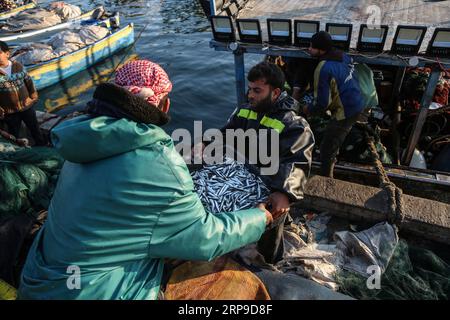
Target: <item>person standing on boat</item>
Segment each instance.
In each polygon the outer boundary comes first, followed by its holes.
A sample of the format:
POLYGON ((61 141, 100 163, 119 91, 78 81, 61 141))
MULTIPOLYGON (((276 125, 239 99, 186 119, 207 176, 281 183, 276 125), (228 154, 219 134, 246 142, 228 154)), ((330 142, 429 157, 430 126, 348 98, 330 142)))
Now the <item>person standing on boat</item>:
MULTIPOLYGON (((324 31, 320 31, 312 37, 309 52, 312 56, 319 59, 319 63, 314 72, 314 99, 311 104, 303 105, 303 113, 306 115, 323 112, 330 110, 332 118, 329 123, 324 134, 320 147, 321 175, 332 178, 337 155, 341 147, 354 124, 366 115, 366 108, 368 104, 362 91, 359 77, 354 65, 352 58, 340 50, 333 48, 333 43, 330 34, 324 31)), ((375 87, 373 85, 372 94, 376 95, 375 87)), ((374 80, 370 77, 365 77, 369 82, 374 80)))
POLYGON ((252 209, 214 215, 206 212, 194 188, 191 176, 181 155, 176 151, 172 140, 161 127, 169 121, 170 92, 172 84, 166 73, 159 65, 147 60, 136 60, 126 64, 117 71, 114 83, 105 83, 98 86, 86 109, 87 114, 61 123, 50 132, 53 145, 66 160, 59 177, 58 183, 49 207, 48 219, 34 240, 23 269, 18 295, 22 299, 154 299, 158 298, 165 258, 192 260, 209 260, 258 240, 273 217, 262 204, 252 209))
POLYGON ((18 62, 9 60, 10 54, 10 50, 6 42, 0 41, 0 119, 3 119, 7 125, 9 133, 18 138, 23 121, 31 133, 36 145, 45 145, 46 142, 40 130, 33 105, 37 102, 38 95, 32 80, 22 65, 18 62))
MULTIPOLYGON (((250 129, 255 129, 258 134, 260 129, 269 129, 267 144, 264 148, 277 153, 279 164, 277 172, 271 175, 262 174, 261 168, 265 167, 260 163, 256 164, 257 173, 271 190, 269 201, 273 215, 283 215, 285 221, 292 202, 303 200, 303 191, 310 172, 314 139, 313 134, 306 120, 298 115, 299 107, 298 103, 284 91, 285 77, 281 69, 275 64, 268 62, 261 62, 250 69, 247 78, 249 82, 247 95, 248 103, 238 107, 230 117, 227 123, 221 130, 225 137, 227 129, 241 129, 245 132, 250 129), (277 135, 279 142, 279 150, 270 150, 272 144, 270 139, 274 138, 273 135, 277 135)), ((258 243, 258 250, 264 256, 266 263, 275 263, 281 260, 284 252, 283 237, 283 230, 284 224, 282 221, 278 226, 266 232, 258 243)), ((258 139, 257 145, 247 145, 246 152, 253 152, 260 149, 263 139, 258 139)), ((244 155, 249 160, 249 154, 244 155)))

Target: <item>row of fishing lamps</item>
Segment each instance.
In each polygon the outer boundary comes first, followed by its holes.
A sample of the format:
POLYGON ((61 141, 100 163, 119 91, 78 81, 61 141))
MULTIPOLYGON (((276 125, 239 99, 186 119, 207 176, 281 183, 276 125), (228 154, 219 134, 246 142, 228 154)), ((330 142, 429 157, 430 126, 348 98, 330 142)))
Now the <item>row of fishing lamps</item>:
MULTIPOLYGON (((270 45, 285 46, 309 47, 311 37, 320 30, 320 21, 298 20, 293 21, 294 28, 292 28, 292 21, 288 19, 267 19, 268 41, 270 45), (291 40, 294 34, 294 41, 291 40)), ((402 55, 413 55, 418 54, 427 30, 426 26, 407 26, 399 25, 396 30, 390 53, 402 55)), ((377 53, 383 52, 389 27, 385 25, 370 27, 366 24, 361 24, 356 50, 360 52, 377 53)), ((426 51, 427 56, 446 58, 450 58, 450 28, 436 28, 426 51)), ((210 17, 214 40, 222 42, 236 42, 235 28, 232 19, 228 16, 215 16, 210 17)), ((240 42, 262 44, 262 35, 260 21, 256 19, 236 19, 236 23, 240 42)), ((335 46, 344 50, 349 50, 353 28, 353 24, 326 23, 325 30, 330 33, 335 46)))

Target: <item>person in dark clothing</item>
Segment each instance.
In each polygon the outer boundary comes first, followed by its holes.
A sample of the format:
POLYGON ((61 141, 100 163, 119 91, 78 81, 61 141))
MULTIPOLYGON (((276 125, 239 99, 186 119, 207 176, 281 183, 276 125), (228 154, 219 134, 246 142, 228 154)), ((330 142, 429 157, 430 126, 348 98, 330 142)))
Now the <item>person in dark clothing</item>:
MULTIPOLYGON (((268 129, 267 149, 271 148, 271 141, 276 135, 279 140, 279 150, 270 150, 271 155, 276 152, 279 157, 279 164, 277 172, 269 175, 263 173, 264 166, 261 161, 254 165, 255 170, 271 190, 269 201, 272 213, 276 215, 283 214, 285 220, 291 203, 303 199, 303 193, 307 178, 310 172, 314 139, 313 134, 306 120, 298 114, 299 104, 283 90, 285 81, 284 73, 274 63, 262 62, 253 67, 248 74, 248 103, 237 108, 221 130, 224 134, 227 129, 240 129, 244 130, 255 129, 260 135, 260 129, 268 129)), ((275 263, 283 258, 284 247, 283 242, 283 222, 264 233, 258 243, 258 249, 268 263, 275 263)), ((247 146, 245 158, 248 162, 249 157, 248 153, 260 149, 260 138, 257 145, 247 146)))
POLYGON ((295 100, 300 101, 303 95, 313 89, 314 81, 314 72, 316 67, 318 63, 316 60, 301 58, 289 58, 287 61, 287 67, 292 74, 292 83, 290 84, 292 88, 292 96, 295 100))
POLYGON ((341 51, 333 48, 333 44, 330 34, 324 31, 320 31, 312 37, 309 52, 312 56, 319 58, 319 63, 314 72, 314 100, 311 104, 303 106, 303 113, 306 115, 313 113, 318 113, 330 110, 332 118, 328 125, 320 147, 321 175, 332 178, 337 156, 340 148, 344 142, 352 127, 356 122, 362 118, 365 112, 367 102, 361 90, 361 85, 352 58, 341 51))
POLYGON ((36 145, 45 145, 46 141, 40 131, 35 111, 33 107, 38 98, 38 94, 31 78, 28 74, 23 66, 19 62, 9 60, 10 52, 8 45, 4 42, 0 40, 0 120, 3 118, 8 127, 8 132, 18 138, 22 122, 23 121, 29 130, 34 140, 36 145))

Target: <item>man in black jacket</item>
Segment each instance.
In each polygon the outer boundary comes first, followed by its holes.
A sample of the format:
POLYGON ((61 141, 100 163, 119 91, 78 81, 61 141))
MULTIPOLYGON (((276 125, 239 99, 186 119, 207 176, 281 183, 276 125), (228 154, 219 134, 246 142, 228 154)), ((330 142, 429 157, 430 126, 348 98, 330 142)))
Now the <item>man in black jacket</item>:
MULTIPOLYGON (((298 115, 298 103, 284 91, 285 78, 281 69, 274 64, 266 62, 262 62, 252 67, 248 75, 248 103, 237 108, 221 130, 224 134, 227 129, 241 129, 245 131, 249 129, 254 129, 260 134, 260 129, 268 129, 268 142, 264 148, 271 149, 272 144, 269 139, 278 138, 278 150, 270 150, 271 155, 276 152, 279 160, 277 173, 269 175, 264 175, 263 166, 259 160, 255 167, 262 179, 272 191, 269 200, 272 213, 288 213, 290 203, 303 199, 303 193, 305 184, 310 171, 314 139, 313 134, 306 120, 298 115)), ((275 263, 282 259, 284 250, 283 243, 283 222, 276 227, 266 232, 258 243, 259 252, 265 257, 266 262, 275 263)), ((260 149, 261 138, 258 143, 250 145, 246 148, 246 153, 260 149)))

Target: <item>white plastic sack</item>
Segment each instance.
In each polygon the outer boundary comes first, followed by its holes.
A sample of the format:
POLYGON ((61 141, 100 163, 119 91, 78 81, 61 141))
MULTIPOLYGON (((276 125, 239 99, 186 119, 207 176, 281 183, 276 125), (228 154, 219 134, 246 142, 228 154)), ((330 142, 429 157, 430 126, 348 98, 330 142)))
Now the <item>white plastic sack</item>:
POLYGON ((54 49, 54 53, 57 57, 65 55, 73 52, 79 50, 79 49, 84 46, 81 46, 75 43, 68 43, 63 46, 54 49))
POLYGON ((386 222, 382 222, 366 230, 356 233, 345 231, 335 233, 336 245, 337 249, 341 252, 343 259, 343 269, 361 274, 362 276, 369 277, 368 268, 371 266, 376 266, 380 268, 381 273, 384 273, 394 252, 399 240, 396 227, 386 222))
POLYGON ((108 28, 97 26, 87 26, 75 31, 63 31, 53 36, 45 43, 35 43, 19 47, 15 52, 22 52, 14 56, 14 59, 23 64, 26 65, 34 64, 50 60, 75 51, 104 38, 110 33, 108 28))
POLYGON ((72 31, 67 30, 59 33, 53 36, 48 40, 47 44, 51 46, 56 50, 57 49, 65 46, 69 44, 75 45, 79 48, 81 48, 82 47, 84 43, 79 34, 72 31))
POLYGON ((80 30, 79 35, 82 41, 87 45, 89 45, 105 37, 109 34, 109 29, 102 27, 93 25, 91 26, 84 27, 80 30))
POLYGON ((50 60, 57 57, 53 50, 51 46, 44 44, 37 43, 35 44, 29 45, 20 49, 27 50, 13 57, 13 60, 17 61, 24 65, 29 65, 36 64, 41 62, 50 60))
POLYGON ((64 2, 55 2, 50 5, 50 10, 54 11, 60 18, 64 20, 68 20, 76 18, 80 16, 82 12, 81 11, 81 10, 77 5, 68 4, 64 2))
POLYGON ((10 32, 25 31, 42 29, 53 26, 62 22, 61 18, 53 12, 40 8, 35 8, 37 9, 32 9, 22 12, 15 16, 8 19, 1 29, 10 32))

